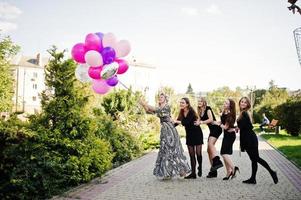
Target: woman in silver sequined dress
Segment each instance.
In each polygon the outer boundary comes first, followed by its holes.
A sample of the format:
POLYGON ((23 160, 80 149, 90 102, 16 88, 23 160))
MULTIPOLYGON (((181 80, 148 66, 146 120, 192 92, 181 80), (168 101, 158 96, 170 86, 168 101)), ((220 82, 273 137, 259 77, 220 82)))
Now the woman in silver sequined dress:
POLYGON ((160 147, 157 158, 155 166, 153 173, 156 177, 164 179, 168 179, 172 177, 180 175, 181 176, 185 176, 185 174, 189 173, 190 169, 182 147, 179 135, 171 119, 171 112, 170 107, 167 103, 167 97, 165 94, 161 93, 159 97, 159 107, 153 107, 147 104, 143 101, 140 101, 140 103, 144 108, 147 112, 155 114, 160 118, 161 129, 160 138, 160 147))

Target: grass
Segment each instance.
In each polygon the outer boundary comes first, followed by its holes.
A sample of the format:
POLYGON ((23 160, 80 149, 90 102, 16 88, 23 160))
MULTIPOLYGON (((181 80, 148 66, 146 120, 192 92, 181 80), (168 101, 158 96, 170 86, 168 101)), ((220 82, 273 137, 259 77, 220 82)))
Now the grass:
POLYGON ((275 132, 263 134, 261 136, 266 139, 269 143, 279 150, 290 160, 296 163, 299 168, 301 169, 301 137, 300 135, 296 137, 291 135, 287 134, 285 130, 281 130, 280 133, 281 134, 275 134, 275 132))

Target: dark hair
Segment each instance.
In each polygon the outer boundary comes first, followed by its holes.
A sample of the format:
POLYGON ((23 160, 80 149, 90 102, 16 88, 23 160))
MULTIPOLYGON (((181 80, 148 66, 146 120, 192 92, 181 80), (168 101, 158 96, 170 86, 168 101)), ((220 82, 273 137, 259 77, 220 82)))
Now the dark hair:
MULTIPOLYGON (((185 102, 188 106, 189 113, 190 112, 194 113, 193 114, 196 118, 197 119, 199 118, 196 112, 193 108, 190 103, 190 100, 186 97, 185 97, 180 100, 184 100, 185 102)), ((177 119, 180 120, 182 120, 184 117, 184 109, 181 109, 177 119)))
POLYGON ((230 103, 229 108, 230 113, 227 115, 226 119, 226 123, 228 123, 230 127, 233 127, 236 119, 236 108, 234 100, 230 99, 228 99, 230 103))

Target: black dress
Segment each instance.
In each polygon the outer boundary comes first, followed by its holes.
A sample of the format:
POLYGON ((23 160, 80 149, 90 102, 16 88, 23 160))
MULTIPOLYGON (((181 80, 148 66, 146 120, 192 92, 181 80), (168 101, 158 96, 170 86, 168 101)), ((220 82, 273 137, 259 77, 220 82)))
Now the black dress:
MULTIPOLYGON (((233 151, 233 144, 236 138, 236 137, 235 131, 228 132, 230 131, 224 129, 224 137, 222 141, 221 151, 221 155, 225 154, 232 155, 233 151)), ((225 114, 223 113, 221 117, 221 121, 224 126, 226 124, 227 116, 229 114, 225 114)), ((231 124, 228 129, 234 128, 233 124, 232 126, 231 124)))
MULTIPOLYGON (((207 124, 210 131, 209 137, 213 137, 217 138, 221 135, 222 131, 222 129, 217 125, 210 123, 208 124, 207 124)), ((203 116, 200 116, 200 118, 203 122, 204 121, 209 119, 207 112, 210 111, 211 111, 212 115, 214 121, 216 121, 215 115, 214 114, 211 108, 212 107, 206 106, 205 112, 204 112, 203 116)))
POLYGON ((256 135, 254 131, 253 130, 253 126, 251 122, 250 118, 247 112, 243 111, 245 112, 242 112, 241 118, 237 120, 237 124, 239 129, 240 129, 240 143, 241 151, 244 151, 250 149, 258 149, 258 140, 256 135))
POLYGON ((188 111, 186 118, 185 115, 181 121, 181 124, 185 127, 186 133, 186 145, 192 146, 196 145, 200 145, 203 144, 203 133, 200 127, 201 126, 195 126, 194 123, 197 119, 195 115, 194 115, 192 111, 188 111))

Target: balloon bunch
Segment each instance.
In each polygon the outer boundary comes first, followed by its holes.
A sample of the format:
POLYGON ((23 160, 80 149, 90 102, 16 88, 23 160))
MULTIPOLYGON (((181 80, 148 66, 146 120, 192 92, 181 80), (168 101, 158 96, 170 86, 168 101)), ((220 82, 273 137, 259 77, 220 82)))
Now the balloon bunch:
POLYGON ((78 80, 85 83, 92 82, 92 88, 96 93, 100 94, 104 94, 108 92, 110 88, 115 86, 119 83, 117 75, 125 73, 128 69, 128 65, 126 61, 120 58, 128 55, 131 49, 129 42, 126 40, 122 40, 118 41, 113 33, 109 33, 105 34, 99 32, 95 33, 91 33, 87 34, 85 39, 85 43, 78 43, 73 46, 71 53, 74 60, 79 63, 75 71, 75 75, 78 80))

